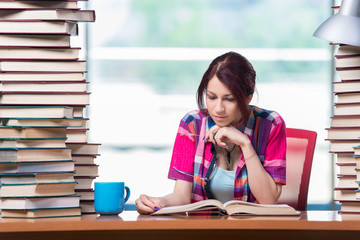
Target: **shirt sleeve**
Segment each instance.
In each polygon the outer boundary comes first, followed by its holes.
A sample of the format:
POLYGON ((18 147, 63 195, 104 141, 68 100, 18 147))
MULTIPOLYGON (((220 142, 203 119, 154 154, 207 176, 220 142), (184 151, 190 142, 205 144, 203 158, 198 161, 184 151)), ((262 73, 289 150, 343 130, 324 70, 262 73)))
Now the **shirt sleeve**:
POLYGON ((275 182, 286 184, 286 126, 284 121, 279 114, 274 120, 269 137, 268 143, 266 148, 266 152, 264 160, 264 167, 267 172, 271 175, 275 182))
POLYGON ((186 181, 191 182, 193 181, 194 168, 195 146, 195 141, 193 136, 188 125, 182 120, 179 127, 176 137, 174 145, 168 176, 168 178, 173 179, 177 179, 186 181))

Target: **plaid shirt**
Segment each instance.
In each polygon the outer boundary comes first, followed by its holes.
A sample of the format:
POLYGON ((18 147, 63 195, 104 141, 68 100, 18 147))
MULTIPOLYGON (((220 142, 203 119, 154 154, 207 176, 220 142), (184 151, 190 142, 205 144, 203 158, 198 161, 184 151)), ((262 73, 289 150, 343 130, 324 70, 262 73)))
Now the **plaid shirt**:
MULTIPOLYGON (((188 113, 181 121, 174 145, 172 158, 168 175, 169 179, 178 179, 186 181, 193 182, 192 198, 191 201, 195 202, 206 199, 211 198, 208 188, 209 178, 216 162, 216 155, 213 144, 202 140, 205 136, 207 130, 211 128, 215 123, 210 116, 205 115, 198 110, 188 113)), ((248 136, 264 168, 276 182, 286 184, 286 128, 285 123, 280 115, 273 111, 265 110, 255 106, 250 106, 251 112, 249 119, 246 126, 239 126, 238 129, 248 136)), ((234 199, 246 201, 255 202, 256 200, 250 190, 247 171, 243 155, 242 155, 236 170, 236 177, 234 185, 234 199)))

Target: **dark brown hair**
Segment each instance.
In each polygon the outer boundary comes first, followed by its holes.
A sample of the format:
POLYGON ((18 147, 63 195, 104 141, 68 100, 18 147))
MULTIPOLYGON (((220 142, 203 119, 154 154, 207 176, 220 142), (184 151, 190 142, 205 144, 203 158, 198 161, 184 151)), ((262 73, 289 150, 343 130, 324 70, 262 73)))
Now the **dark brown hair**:
POLYGON ((207 114, 204 104, 204 96, 206 93, 206 89, 209 81, 215 76, 230 90, 234 98, 238 105, 239 109, 243 116, 242 121, 243 124, 247 122, 250 114, 250 111, 246 101, 249 96, 253 94, 255 89, 255 85, 256 73, 251 63, 243 56, 235 52, 228 52, 214 59, 209 66, 207 70, 203 75, 202 80, 198 88, 197 93, 197 103, 199 108, 203 113, 207 114))

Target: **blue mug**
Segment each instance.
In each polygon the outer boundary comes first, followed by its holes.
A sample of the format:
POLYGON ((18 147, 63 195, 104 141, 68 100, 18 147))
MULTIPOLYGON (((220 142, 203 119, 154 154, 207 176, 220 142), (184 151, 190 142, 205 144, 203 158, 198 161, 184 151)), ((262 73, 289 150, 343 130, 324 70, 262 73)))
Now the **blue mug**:
POLYGON ((94 206, 96 212, 102 215, 116 215, 122 212, 125 204, 128 200, 130 196, 130 191, 129 187, 125 186, 125 182, 95 182, 95 190, 94 188, 95 194, 94 206), (125 194, 126 191, 126 196, 125 194))

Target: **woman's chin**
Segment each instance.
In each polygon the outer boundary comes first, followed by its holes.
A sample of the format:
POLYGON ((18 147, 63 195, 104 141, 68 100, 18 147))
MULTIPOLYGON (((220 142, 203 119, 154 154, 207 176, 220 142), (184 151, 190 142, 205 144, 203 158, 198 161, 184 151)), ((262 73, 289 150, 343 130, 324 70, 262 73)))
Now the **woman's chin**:
POLYGON ((220 128, 228 126, 230 123, 226 122, 222 122, 221 120, 221 122, 217 121, 214 121, 219 128, 220 126, 220 128))

